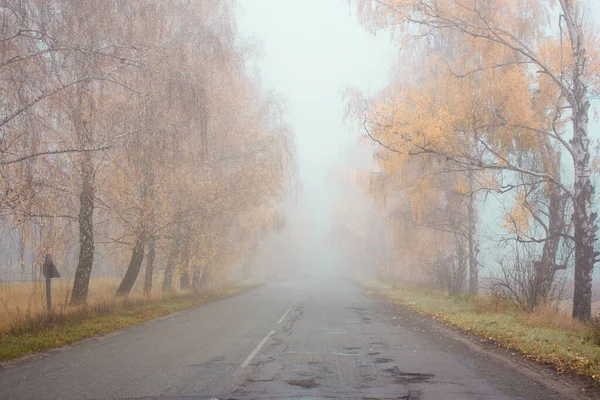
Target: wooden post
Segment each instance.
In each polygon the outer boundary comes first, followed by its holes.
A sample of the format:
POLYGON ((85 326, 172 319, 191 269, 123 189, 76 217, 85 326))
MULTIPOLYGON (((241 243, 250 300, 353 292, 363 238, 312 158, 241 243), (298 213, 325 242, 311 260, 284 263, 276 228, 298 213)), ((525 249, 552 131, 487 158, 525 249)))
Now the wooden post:
POLYGON ((50 277, 46 277, 46 295, 47 307, 47 311, 50 312, 52 311, 52 305, 51 286, 51 279, 50 277))
POLYGON ((47 254, 42 268, 46 281, 46 289, 47 311, 51 312, 52 308, 51 293, 51 279, 60 277, 60 274, 58 272, 50 254, 47 254))

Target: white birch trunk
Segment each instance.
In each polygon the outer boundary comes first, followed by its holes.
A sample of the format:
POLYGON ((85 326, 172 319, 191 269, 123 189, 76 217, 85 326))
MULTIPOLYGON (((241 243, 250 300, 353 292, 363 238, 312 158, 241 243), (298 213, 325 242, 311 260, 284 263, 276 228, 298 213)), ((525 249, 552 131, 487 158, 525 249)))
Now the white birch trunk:
POLYGON ((581 320, 588 320, 591 316, 592 274, 594 262, 594 246, 596 239, 596 213, 592 213, 592 202, 594 189, 590 177, 591 173, 590 160, 588 128, 590 102, 587 93, 587 87, 585 81, 585 68, 586 64, 582 25, 578 20, 574 2, 570 0, 560 0, 560 4, 564 14, 564 20, 568 31, 575 64, 573 70, 572 93, 567 97, 572 109, 573 129, 573 137, 570 142, 572 148, 574 164, 574 209, 573 214, 575 245, 575 265, 573 307, 572 316, 581 320))

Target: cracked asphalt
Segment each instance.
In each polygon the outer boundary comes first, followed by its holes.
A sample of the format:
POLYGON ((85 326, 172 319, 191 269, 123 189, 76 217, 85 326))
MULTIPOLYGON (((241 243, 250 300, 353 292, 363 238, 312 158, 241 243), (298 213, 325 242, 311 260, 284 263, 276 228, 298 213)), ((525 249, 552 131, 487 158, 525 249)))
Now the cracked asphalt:
POLYGON ((0 370, 0 399, 347 399, 539 399, 549 400, 565 398, 556 392, 480 352, 474 350, 443 330, 435 329, 421 319, 381 300, 367 295, 351 281, 342 278, 271 283, 242 294, 103 337, 94 339, 28 360, 11 364, 0 370))

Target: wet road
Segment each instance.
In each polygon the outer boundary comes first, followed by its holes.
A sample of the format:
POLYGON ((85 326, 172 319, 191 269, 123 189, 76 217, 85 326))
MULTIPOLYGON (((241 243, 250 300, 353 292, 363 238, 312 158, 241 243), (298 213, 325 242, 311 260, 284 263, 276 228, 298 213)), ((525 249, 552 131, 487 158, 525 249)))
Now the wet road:
POLYGON ((522 374, 495 362, 441 331, 433 329, 418 318, 378 299, 368 296, 348 279, 328 279, 272 283, 231 298, 223 300, 55 352, 39 359, 15 364, 0 371, 0 398, 13 399, 317 399, 325 398, 354 399, 539 399, 550 400, 564 398, 531 380, 522 374))

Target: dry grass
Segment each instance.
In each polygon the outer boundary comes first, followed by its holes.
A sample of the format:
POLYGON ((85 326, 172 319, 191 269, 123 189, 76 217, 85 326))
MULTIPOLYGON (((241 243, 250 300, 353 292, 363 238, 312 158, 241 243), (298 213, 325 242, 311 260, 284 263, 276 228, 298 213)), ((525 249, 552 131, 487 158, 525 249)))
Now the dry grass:
MULTIPOLYGON (((477 297, 477 301, 473 302, 473 297, 469 295, 463 296, 465 305, 469 304, 473 311, 473 312, 482 314, 487 313, 487 314, 502 313, 510 313, 517 312, 517 307, 513 303, 508 300, 494 296, 477 297)), ((445 292, 442 296, 449 296, 445 292)))
POLYGON ((567 331, 581 332, 585 330, 586 326, 579 321, 572 318, 568 313, 558 309, 556 307, 544 306, 540 306, 532 313, 527 313, 523 312, 519 313, 517 317, 520 322, 528 326, 542 328, 559 329, 567 331))
MULTIPOLYGON (((0 333, 29 331, 41 329, 49 323, 54 323, 71 319, 81 319, 91 312, 100 315, 106 315, 119 307, 126 306, 146 301, 147 297, 143 295, 141 284, 135 286, 130 295, 125 299, 115 299, 114 294, 120 282, 120 278, 95 278, 90 281, 87 305, 75 307, 68 304, 72 287, 74 281, 67 279, 52 280, 52 291, 53 313, 49 315, 46 311, 45 281, 27 282, 19 282, 0 284, 0 333)), ((163 297, 158 280, 154 285, 151 299, 162 299, 163 297)))

